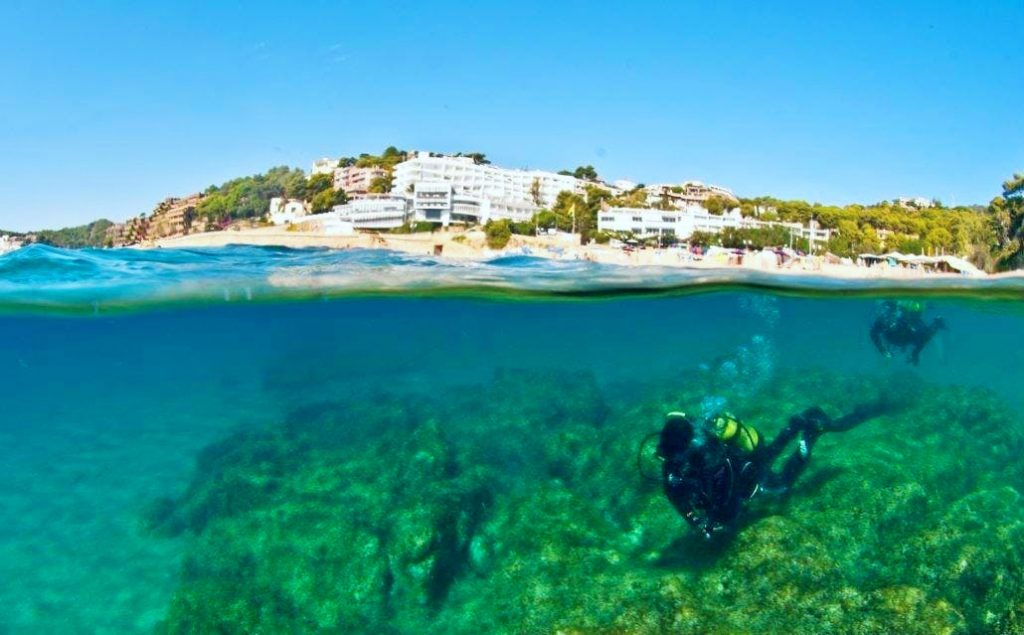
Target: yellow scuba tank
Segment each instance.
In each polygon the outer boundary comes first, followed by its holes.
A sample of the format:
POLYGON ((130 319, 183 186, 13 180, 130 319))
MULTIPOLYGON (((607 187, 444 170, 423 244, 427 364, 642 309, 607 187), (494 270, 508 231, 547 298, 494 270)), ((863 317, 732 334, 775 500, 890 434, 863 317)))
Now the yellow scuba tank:
POLYGON ((923 310, 923 305, 920 301, 912 300, 901 300, 897 302, 897 307, 908 313, 921 313, 923 310))
POLYGON ((728 413, 723 413, 713 418, 711 429, 717 438, 746 452, 753 452, 759 444, 759 433, 752 427, 744 424, 732 415, 728 413))

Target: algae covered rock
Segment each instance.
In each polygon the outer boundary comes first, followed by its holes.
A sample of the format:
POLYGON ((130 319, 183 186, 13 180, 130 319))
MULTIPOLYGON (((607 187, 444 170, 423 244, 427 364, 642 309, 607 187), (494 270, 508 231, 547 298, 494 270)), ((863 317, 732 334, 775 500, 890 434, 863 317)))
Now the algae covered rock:
MULTIPOLYGON (((486 476, 473 469, 463 469, 451 445, 435 424, 427 422, 409 431, 401 427, 343 460, 333 451, 310 448, 299 463, 288 462, 291 471, 269 499, 259 498, 247 509, 220 507, 211 515, 208 501, 226 497, 221 488, 236 488, 238 479, 215 477, 213 483, 193 484, 180 503, 188 516, 196 506, 189 495, 201 498, 205 519, 193 549, 183 565, 182 584, 171 605, 165 627, 168 632, 285 632, 298 626, 305 632, 334 632, 386 627, 394 607, 429 609, 444 599, 454 581, 466 572, 469 547, 493 497, 486 476)), ((259 461, 248 468, 257 475, 267 470, 259 461)), ((238 444, 255 443, 250 436, 235 437, 238 444)))
POLYGON ((930 523, 900 550, 898 564, 904 577, 916 580, 958 605, 975 629, 991 629, 995 632, 1024 632, 1024 623, 1018 609, 1024 597, 1024 511, 1019 493, 1009 486, 997 489, 974 492, 955 502, 937 522, 930 523))
MULTIPOLYGON (((187 533, 192 541, 162 630, 171 632, 578 633, 1008 633, 1024 631, 1024 520, 1017 491, 1022 472, 1012 454, 1021 446, 1018 422, 1008 426, 1009 410, 987 394, 913 384, 914 397, 854 430, 821 438, 807 471, 787 496, 756 498, 730 534, 710 542, 691 534, 655 484, 638 473, 638 446, 667 410, 699 407, 712 385, 699 374, 642 390, 605 390, 587 373, 501 371, 490 381, 438 399, 380 394, 356 406, 342 400, 298 408, 277 427, 238 434, 204 451, 192 482, 180 496, 155 503, 148 524, 162 534, 187 533)), ((836 416, 883 393, 894 379, 804 372, 725 396, 769 440, 793 414, 815 404, 836 416)))

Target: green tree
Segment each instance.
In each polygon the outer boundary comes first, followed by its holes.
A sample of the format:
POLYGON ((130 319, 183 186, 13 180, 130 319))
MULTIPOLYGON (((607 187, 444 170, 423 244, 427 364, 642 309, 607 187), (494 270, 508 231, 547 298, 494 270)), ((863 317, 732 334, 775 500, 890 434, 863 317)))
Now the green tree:
POLYGON ((390 173, 386 176, 382 176, 374 178, 368 187, 368 192, 373 193, 382 194, 389 193, 393 186, 393 177, 390 173))
POLYGON ((640 185, 632 190, 624 194, 609 200, 609 205, 617 207, 636 208, 642 208, 647 207, 647 201, 648 195, 644 186, 640 185))
POLYGON ((581 241, 585 243, 589 241, 592 232, 597 230, 597 212, 589 206, 587 202, 579 195, 568 191, 564 191, 559 193, 551 210, 556 216, 558 229, 565 231, 574 231, 581 235, 581 241))
POLYGON ((312 213, 316 214, 328 212, 336 205, 340 205, 347 202, 347 197, 344 191, 340 189, 336 190, 332 189, 324 190, 313 196, 310 202, 310 208, 312 213))
POLYGON ((614 197, 610 191, 604 188, 590 184, 584 184, 584 191, 585 199, 587 204, 595 214, 600 211, 602 205, 606 203, 610 205, 614 197))
POLYGON ((1009 253, 1003 260, 1009 266, 1018 267, 1024 264, 1024 225, 1024 174, 1019 173, 1003 183, 1003 190, 999 208, 1000 213, 1005 217, 1005 242, 1009 248, 1009 253))
POLYGON ((204 192, 205 196, 196 206, 196 214, 216 224, 223 224, 235 219, 260 218, 267 212, 271 198, 285 196, 307 200, 307 185, 305 176, 301 170, 294 170, 283 166, 272 168, 266 173, 231 180, 219 186, 211 186, 204 192))
POLYGON ((104 246, 107 240, 106 232, 114 224, 106 219, 100 219, 87 224, 55 230, 43 230, 35 233, 36 242, 53 246, 70 249, 75 248, 98 247, 104 246))
POLYGON ((535 214, 532 221, 537 228, 544 230, 557 229, 559 225, 559 220, 557 215, 553 212, 549 210, 542 210, 535 214))
POLYGON ((491 163, 486 157, 485 153, 475 152, 460 152, 453 156, 472 158, 475 164, 482 165, 491 163))
POLYGON ((575 178, 588 181, 597 181, 599 177, 595 168, 592 165, 578 166, 572 174, 575 178))
POLYGON ((944 227, 935 227, 929 231, 924 240, 925 247, 931 254, 942 253, 949 253, 952 249, 954 241, 951 232, 944 227))
POLYGON ((307 184, 305 193, 304 200, 311 200, 322 193, 333 189, 333 177, 328 174, 317 174, 310 177, 307 184))
POLYGON ((399 163, 405 160, 407 152, 390 145, 383 151, 381 155, 373 155, 365 153, 361 154, 355 161, 354 165, 357 167, 382 167, 389 170, 399 163))
POLYGON ((597 181, 599 178, 598 174, 595 168, 589 164, 585 166, 579 166, 574 170, 562 170, 558 172, 559 175, 572 176, 578 179, 588 181, 597 181))
POLYGON ((541 184, 539 178, 534 178, 531 184, 530 191, 530 195, 533 202, 536 206, 540 207, 543 203, 541 196, 541 184))
POLYGON ((493 249, 502 249, 507 245, 511 238, 512 230, 510 221, 506 219, 488 221, 485 226, 485 232, 487 245, 493 249))
POLYGON ((290 199, 305 200, 310 197, 309 190, 309 181, 302 172, 301 170, 296 170, 287 175, 283 180, 284 189, 283 196, 290 199))
POLYGON ((688 240, 689 244, 693 246, 698 246, 704 248, 714 245, 719 245, 719 237, 714 233, 699 231, 694 231, 690 236, 688 240))
POLYGON ((511 232, 516 235, 534 236, 536 233, 536 224, 532 221, 514 222, 510 223, 511 232))
POLYGON ((875 229, 869 224, 866 223, 861 226, 861 237, 857 249, 859 253, 878 253, 881 249, 881 242, 875 229))
POLYGON ((710 213, 714 215, 721 215, 725 212, 730 210, 734 206, 732 201, 720 195, 712 195, 704 202, 703 207, 710 213))
POLYGON ((862 241, 862 233, 855 220, 851 219, 840 221, 839 225, 829 241, 827 247, 828 250, 836 255, 852 257, 858 255, 858 248, 862 241))

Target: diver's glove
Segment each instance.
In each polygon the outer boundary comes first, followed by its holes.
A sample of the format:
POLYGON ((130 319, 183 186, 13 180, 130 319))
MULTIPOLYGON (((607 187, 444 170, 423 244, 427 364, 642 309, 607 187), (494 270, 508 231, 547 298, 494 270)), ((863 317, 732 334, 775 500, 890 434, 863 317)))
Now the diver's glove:
POLYGON ((691 528, 701 533, 707 539, 711 539, 713 533, 722 528, 722 525, 713 522, 709 519, 705 517, 701 517, 694 509, 683 516, 691 528))

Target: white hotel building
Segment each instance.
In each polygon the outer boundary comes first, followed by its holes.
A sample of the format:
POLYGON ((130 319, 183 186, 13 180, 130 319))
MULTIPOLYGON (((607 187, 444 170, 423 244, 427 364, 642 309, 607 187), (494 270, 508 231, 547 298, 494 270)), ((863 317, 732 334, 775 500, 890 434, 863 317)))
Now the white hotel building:
MULTIPOLYGON (((435 156, 421 151, 406 161, 394 166, 393 193, 400 196, 412 196, 416 199, 417 188, 423 188, 424 199, 429 194, 438 194, 431 189, 438 184, 450 186, 452 197, 468 196, 477 200, 481 208, 478 223, 493 218, 507 218, 518 221, 529 220, 538 209, 552 205, 561 191, 575 192, 581 190, 581 181, 573 177, 544 171, 507 169, 487 164, 478 164, 468 157, 435 156)), ((461 213, 451 209, 450 221, 457 222, 461 213)), ((418 219, 420 206, 414 201, 418 219)))
POLYGON ((701 206, 690 205, 680 210, 665 211, 643 208, 610 208, 600 211, 598 217, 598 227, 599 231, 629 233, 639 237, 672 236, 681 240, 687 239, 695 232, 717 233, 727 228, 750 228, 780 226, 789 229, 795 237, 806 238, 815 242, 825 242, 830 238, 831 230, 804 226, 798 223, 760 221, 742 216, 739 209, 733 209, 721 215, 713 215, 701 206))
POLYGON ((349 222, 357 229, 381 230, 398 228, 406 224, 409 219, 409 201, 406 197, 386 196, 353 199, 344 204, 333 207, 332 213, 337 215, 340 220, 349 222))

